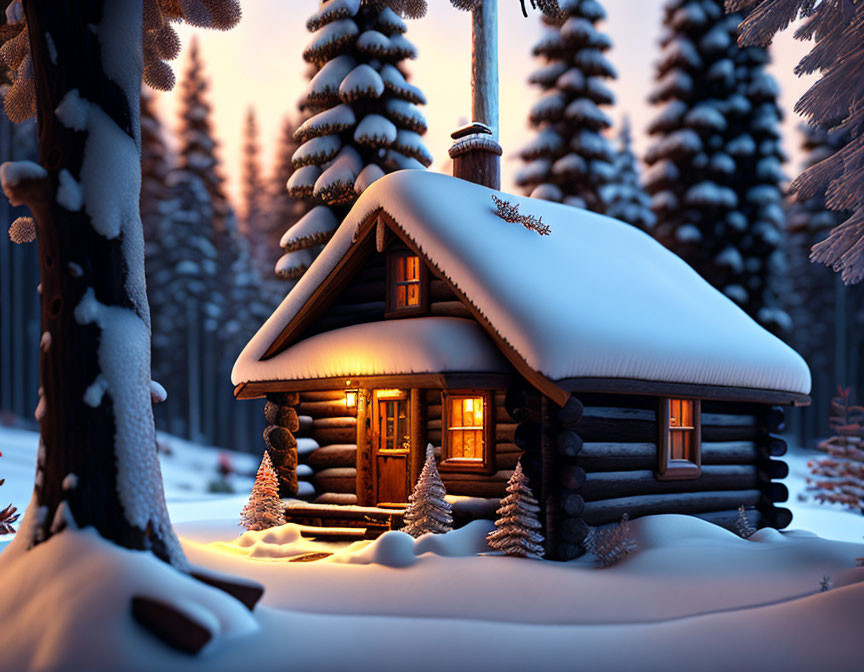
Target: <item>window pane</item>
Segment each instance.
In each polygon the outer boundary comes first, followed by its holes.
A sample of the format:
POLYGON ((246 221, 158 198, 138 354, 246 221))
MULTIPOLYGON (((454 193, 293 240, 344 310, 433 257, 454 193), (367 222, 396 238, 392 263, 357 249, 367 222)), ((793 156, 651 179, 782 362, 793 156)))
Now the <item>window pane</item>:
POLYGON ((406 280, 419 280, 419 258, 415 256, 405 257, 407 265, 406 280))
POLYGON ((407 305, 411 306, 418 305, 420 301, 419 296, 419 283, 411 283, 407 285, 408 294, 407 305))
POLYGON ((450 456, 455 458, 462 457, 464 453, 463 444, 463 432, 458 430, 450 432, 451 440, 451 445, 450 456))
POLYGON ((683 427, 693 427, 693 401, 686 400, 681 402, 681 422, 683 427))
POLYGON ((693 461, 692 446, 692 431, 684 431, 686 432, 681 432, 682 436, 682 459, 693 461))
POLYGON ((671 399, 669 402, 670 413, 669 422, 670 427, 680 427, 680 400, 671 399))

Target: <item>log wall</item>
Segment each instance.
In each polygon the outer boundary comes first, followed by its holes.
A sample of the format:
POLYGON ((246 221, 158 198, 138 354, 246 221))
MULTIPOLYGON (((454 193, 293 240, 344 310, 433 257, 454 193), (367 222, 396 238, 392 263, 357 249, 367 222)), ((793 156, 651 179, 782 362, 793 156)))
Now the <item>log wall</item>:
POLYGON ((775 505, 788 499, 787 487, 772 480, 785 477, 789 471, 784 462, 774 459, 785 454, 786 442, 772 433, 782 426, 783 410, 765 406, 702 401, 702 470, 699 479, 660 482, 654 475, 658 460, 657 398, 607 395, 581 395, 579 401, 572 399, 571 410, 565 409, 530 432, 532 421, 519 434, 529 437, 528 448, 537 448, 547 436, 555 447, 556 482, 547 494, 556 513, 546 525, 554 527, 548 550, 550 556, 568 560, 583 553, 582 543, 592 527, 616 524, 626 512, 631 519, 644 515, 675 513, 696 515, 734 530, 738 506, 744 506, 753 525, 783 528, 791 521, 791 512, 775 505))

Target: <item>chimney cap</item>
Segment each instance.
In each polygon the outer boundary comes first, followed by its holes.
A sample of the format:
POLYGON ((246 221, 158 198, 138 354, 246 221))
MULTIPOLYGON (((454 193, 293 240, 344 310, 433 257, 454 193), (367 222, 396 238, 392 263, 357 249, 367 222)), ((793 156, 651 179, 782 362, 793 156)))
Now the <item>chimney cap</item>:
POLYGON ((457 129, 451 133, 451 138, 455 140, 471 135, 482 134, 493 135, 493 130, 487 125, 476 121, 465 125, 457 129))

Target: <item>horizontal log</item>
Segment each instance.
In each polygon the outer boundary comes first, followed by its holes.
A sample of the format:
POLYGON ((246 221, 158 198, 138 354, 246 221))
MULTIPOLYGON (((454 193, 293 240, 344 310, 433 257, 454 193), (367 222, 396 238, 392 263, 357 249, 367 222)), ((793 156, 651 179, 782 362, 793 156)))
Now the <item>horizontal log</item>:
POLYGON ((319 445, 344 444, 356 443, 357 437, 357 432, 356 425, 352 427, 327 427, 313 428, 312 432, 312 436, 319 445))
POLYGON ((572 459, 577 457, 583 446, 583 441, 581 436, 577 433, 571 430, 563 429, 555 436, 555 444, 559 455, 564 458, 572 459))
POLYGON ((518 425, 511 422, 500 422, 495 424, 494 436, 496 442, 509 443, 515 441, 515 432, 518 425))
POLYGON ((519 424, 515 429, 513 438, 513 442, 523 450, 539 450, 541 439, 541 425, 537 422, 527 421, 519 424))
POLYGON ((473 319, 473 315, 468 307, 459 300, 453 301, 443 301, 430 303, 429 310, 430 315, 435 316, 457 317, 462 318, 469 318, 473 319))
POLYGON ((640 516, 663 514, 692 514, 723 510, 736 509, 739 505, 753 506, 760 502, 762 496, 759 490, 734 490, 732 491, 718 491, 656 494, 617 498, 586 502, 582 517, 588 525, 599 525, 619 521, 626 512, 633 518, 640 516))
POLYGON ((496 403, 494 407, 494 413, 495 419, 497 423, 510 424, 518 424, 511 417, 504 406, 496 403))
POLYGON ((575 490, 583 487, 587 477, 585 471, 580 467, 576 465, 564 465, 558 469, 558 481, 561 487, 568 490, 575 490))
POLYGON ((583 497, 578 493, 570 491, 563 491, 560 496, 560 500, 561 510, 568 516, 576 518, 581 516, 584 510, 585 504, 583 497))
POLYGON ((317 504, 340 505, 357 505, 357 498, 356 494, 350 493, 329 493, 323 493, 315 498, 313 502, 317 504))
POLYGON ((299 413, 318 419, 329 417, 356 417, 357 413, 356 406, 352 407, 347 406, 344 392, 339 399, 319 401, 305 401, 300 403, 299 408, 299 413))
POLYGON ((495 447, 495 451, 497 454, 514 453, 519 453, 524 452, 515 443, 505 442, 496 442, 495 447))
POLYGON ((541 396, 536 390, 519 387, 511 387, 506 391, 504 404, 507 411, 511 418, 518 422, 535 421, 539 421, 540 417, 540 402, 541 396))
POLYGON ((598 471, 622 471, 636 469, 654 469, 657 465, 657 446, 653 443, 623 443, 585 442, 576 459, 576 463, 587 472, 598 471))
POLYGON ((383 314, 385 310, 385 300, 372 301, 361 303, 349 303, 332 305, 327 311, 322 319, 326 319, 333 316, 348 316, 352 317, 361 315, 374 314, 383 314))
POLYGON ((571 396, 567 401, 564 406, 557 410, 557 417, 562 426, 569 428, 580 423, 584 410, 582 402, 578 399, 571 396))
POLYGON ((785 529, 792 521, 793 516, 791 511, 785 508, 769 506, 761 509, 763 520, 767 526, 777 529, 785 529))
POLYGON ((733 465, 729 466, 703 466, 700 477, 692 480, 657 480, 653 470, 620 471, 616 472, 592 472, 586 475, 585 482, 580 491, 586 501, 596 501, 606 499, 643 495, 688 492, 753 489, 758 487, 757 469, 755 465, 742 466, 733 465))
POLYGON ((181 610, 163 600, 134 594, 131 601, 131 613, 135 621, 165 644, 184 653, 195 655, 212 639, 214 634, 211 630, 211 624, 205 619, 203 623, 195 617, 195 611, 181 610))
POLYGON ((318 470, 336 467, 356 467, 357 457, 357 447, 353 444, 335 444, 322 447, 314 451, 308 455, 307 462, 312 468, 318 470))
POLYGON ((315 474, 313 481, 317 492, 348 493, 356 493, 356 468, 347 467, 326 469, 315 474))
POLYGON ((440 447, 441 443, 442 433, 440 429, 427 429, 427 441, 433 445, 440 447))
POLYGON ((448 494, 458 496, 464 496, 486 498, 503 498, 506 494, 506 483, 500 482, 468 481, 464 481, 448 482, 445 478, 445 487, 448 494))
POLYGON ((299 420, 297 412, 295 408, 290 406, 283 406, 267 400, 264 410, 265 418, 268 423, 274 425, 278 425, 287 429, 293 433, 298 431, 299 427, 299 420))
POLYGON ((561 537, 563 541, 569 544, 581 544, 590 532, 589 525, 581 518, 577 517, 573 518, 566 517, 560 521, 559 528, 561 537))
POLYGON ((317 430, 325 428, 346 428, 344 427, 356 428, 357 424, 357 420, 356 417, 346 416, 336 417, 318 418, 313 421, 313 429, 317 430))
POLYGON ((354 283, 345 289, 339 297, 339 304, 360 303, 374 301, 382 296, 386 296, 386 281, 382 277, 381 279, 354 283))
POLYGON ((754 427, 758 424, 757 418, 752 415, 722 414, 718 413, 707 413, 703 412, 701 415, 701 422, 703 427, 707 426, 742 427, 754 427))
POLYGON ((449 285, 444 280, 436 279, 432 279, 429 283, 429 297, 431 302, 449 301, 457 299, 449 285))
POLYGON ((586 419, 642 420, 651 421, 656 421, 656 401, 654 404, 655 408, 643 409, 645 408, 636 408, 608 406, 591 406, 585 405, 582 417, 586 419))
POLYGON ((734 441, 732 442, 702 442, 701 447, 703 464, 717 465, 730 464, 754 464, 759 456, 759 450, 757 444, 752 441, 734 441))
POLYGON ((275 392, 266 394, 268 401, 281 406, 296 406, 299 402, 299 397, 297 392, 275 392))
POLYGON ((309 390, 300 393, 300 401, 302 402, 331 401, 340 399, 344 400, 345 396, 344 390, 309 390))
MULTIPOLYGON (((738 534, 737 525, 739 518, 738 508, 729 510, 694 514, 694 516, 712 523, 738 534)), ((763 515, 758 509, 745 507, 746 516, 750 524, 757 529, 763 525, 763 515)))
POLYGON ((522 454, 521 452, 497 453, 494 459, 495 468, 502 470, 514 470, 520 459, 522 454))
POLYGON ((298 426, 297 435, 308 435, 312 428, 313 424, 313 417, 305 415, 300 415, 298 419, 298 426))
POLYGON ((426 407, 426 412, 427 422, 436 420, 440 422, 442 418, 442 406, 439 399, 439 403, 427 404, 426 407))
POLYGON ((789 472, 789 468, 787 463, 779 460, 763 460, 758 463, 758 476, 761 481, 769 481, 775 479, 782 479, 787 477, 789 472))
POLYGON ((454 482, 459 481, 469 481, 480 480, 490 482, 497 482, 506 483, 513 474, 513 472, 508 470, 501 470, 489 475, 481 475, 470 473, 447 472, 441 475, 443 479, 454 482))

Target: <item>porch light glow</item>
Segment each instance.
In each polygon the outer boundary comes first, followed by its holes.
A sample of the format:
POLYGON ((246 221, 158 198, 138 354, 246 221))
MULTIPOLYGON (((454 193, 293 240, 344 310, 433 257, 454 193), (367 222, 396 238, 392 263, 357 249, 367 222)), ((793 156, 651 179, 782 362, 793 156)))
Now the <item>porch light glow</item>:
POLYGON ((346 407, 351 408, 356 407, 357 403, 357 394, 358 394, 356 390, 347 390, 346 393, 346 407))

